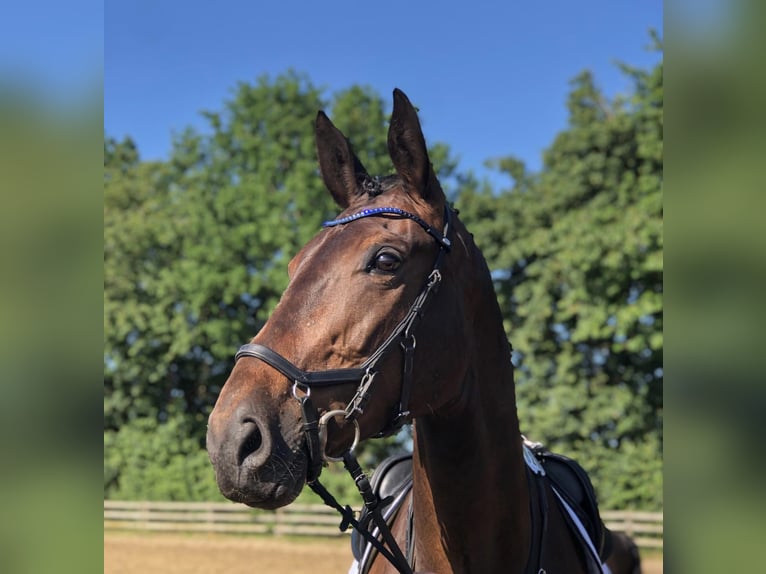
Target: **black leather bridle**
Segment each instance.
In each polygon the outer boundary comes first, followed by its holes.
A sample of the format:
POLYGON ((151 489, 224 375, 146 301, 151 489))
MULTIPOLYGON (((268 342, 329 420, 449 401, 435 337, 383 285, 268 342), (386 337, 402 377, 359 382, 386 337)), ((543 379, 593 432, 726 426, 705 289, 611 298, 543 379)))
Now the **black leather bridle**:
MULTIPOLYGON (((343 218, 325 222, 322 227, 334 227, 347 224, 366 217, 381 217, 413 220, 435 239, 440 249, 424 286, 404 317, 397 325, 389 336, 359 367, 311 371, 302 370, 275 351, 261 344, 248 344, 241 346, 235 356, 235 361, 245 357, 254 357, 268 364, 293 382, 293 395, 301 402, 304 413, 304 422, 312 428, 317 415, 306 411, 312 409, 309 398, 311 389, 349 383, 357 383, 357 390, 344 411, 332 411, 336 417, 342 413, 346 420, 354 422, 363 413, 370 396, 378 365, 390 348, 399 343, 404 355, 401 395, 397 414, 385 429, 375 436, 386 436, 398 430, 409 418, 409 400, 412 383, 413 361, 416 344, 415 332, 430 298, 437 290, 442 278, 440 270, 445 255, 450 249, 451 208, 445 205, 444 228, 441 233, 413 213, 392 207, 369 208, 343 218)), ((319 464, 318 469, 324 456, 324 444, 316 461, 313 437, 309 439, 310 466, 319 464)), ((309 481, 313 478, 309 472, 309 481)))
POLYGON ((244 357, 253 357, 266 363, 293 381, 293 395, 301 405, 304 435, 306 439, 309 461, 306 482, 331 506, 337 509, 345 517, 340 528, 344 531, 350 523, 402 572, 412 572, 378 510, 380 500, 370 489, 369 482, 353 456, 353 451, 359 439, 358 417, 363 414, 372 390, 372 385, 378 372, 377 367, 387 352, 398 343, 404 352, 401 394, 397 414, 377 436, 386 436, 398 430, 410 417, 409 402, 412 385, 414 353, 416 345, 415 331, 432 296, 437 291, 442 279, 441 268, 445 254, 450 252, 451 208, 445 204, 443 232, 439 232, 417 215, 395 207, 381 207, 365 209, 352 215, 323 223, 323 227, 336 227, 367 217, 380 217, 396 219, 409 219, 415 222, 438 243, 439 251, 424 286, 404 317, 397 325, 387 339, 358 367, 312 371, 302 370, 278 353, 261 344, 244 344, 235 355, 235 362, 244 357), (342 460, 353 477, 371 514, 371 518, 376 521, 391 551, 369 534, 366 525, 359 525, 353 516, 349 507, 342 508, 319 482, 318 478, 325 460, 342 460), (356 435, 352 445, 342 458, 333 458, 325 454, 326 426, 330 418, 341 415, 355 425, 356 435), (357 382, 356 392, 344 410, 331 410, 320 416, 310 399, 311 389, 357 382))

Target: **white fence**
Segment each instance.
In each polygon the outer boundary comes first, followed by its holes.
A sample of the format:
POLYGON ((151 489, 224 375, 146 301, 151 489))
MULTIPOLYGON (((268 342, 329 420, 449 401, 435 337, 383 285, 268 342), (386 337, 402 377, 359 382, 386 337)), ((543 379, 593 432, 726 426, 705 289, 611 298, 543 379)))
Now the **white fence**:
POLYGON ((293 504, 275 511, 256 510, 240 504, 229 503, 121 501, 104 500, 104 529, 155 530, 185 532, 256 533, 263 534, 325 536, 338 536, 342 534, 339 530, 340 516, 331 508, 321 505, 309 505, 293 504))
MULTIPOLYGON (((329 536, 343 536, 338 527, 341 517, 332 509, 323 505, 311 504, 294 504, 272 511, 255 510, 244 505, 224 502, 217 503, 124 501, 104 500, 104 530, 132 530, 184 532, 250 533, 284 535, 329 536)), ((641 548, 662 549, 663 516, 661 512, 601 511, 602 518, 609 529, 626 531, 641 548)))
POLYGON ((663 550, 663 512, 621 511, 610 511, 602 510, 600 513, 603 521, 610 530, 618 530, 626 532, 637 544, 641 548, 663 550))

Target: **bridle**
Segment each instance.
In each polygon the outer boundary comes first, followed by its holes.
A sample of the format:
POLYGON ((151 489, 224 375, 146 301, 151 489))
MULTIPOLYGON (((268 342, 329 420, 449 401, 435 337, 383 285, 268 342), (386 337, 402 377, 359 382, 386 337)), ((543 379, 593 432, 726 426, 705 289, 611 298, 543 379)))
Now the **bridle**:
POLYGON ((417 215, 395 207, 369 208, 339 219, 323 222, 323 228, 339 227, 366 217, 381 217, 393 219, 411 219, 436 241, 439 250, 425 284, 405 315, 382 344, 358 367, 312 371, 302 370, 275 351, 263 345, 251 343, 241 346, 235 356, 235 362, 244 357, 253 357, 266 363, 293 381, 292 392, 295 399, 300 403, 309 461, 306 481, 328 504, 340 511, 344 518, 340 529, 345 530, 350 523, 372 544, 402 572, 412 572, 383 520, 378 507, 380 500, 372 491, 368 481, 352 454, 360 438, 358 417, 363 414, 370 397, 379 364, 388 351, 398 343, 404 354, 401 391, 398 412, 384 429, 374 436, 387 436, 399 429, 410 418, 409 403, 412 385, 414 357, 416 345, 415 331, 431 298, 437 291, 442 279, 441 268, 445 256, 451 249, 450 238, 452 209, 445 204, 443 231, 439 232, 417 215), (342 460, 354 478, 372 518, 378 525, 391 551, 370 534, 365 525, 358 525, 349 507, 342 508, 318 481, 324 462, 342 460), (330 410, 320 416, 310 399, 311 389, 357 382, 356 392, 344 410, 330 410), (327 427, 330 419, 340 415, 355 425, 355 437, 351 446, 343 457, 336 458, 326 455, 327 427))
POLYGON ((357 418, 363 413, 370 396, 379 364, 389 350, 399 342, 404 354, 401 394, 397 413, 391 421, 377 436, 387 436, 399 429, 410 418, 409 401, 412 384, 413 362, 416 343, 415 332, 426 307, 442 280, 441 269, 444 256, 450 249, 451 208, 445 205, 444 227, 441 233, 416 215, 395 207, 369 208, 343 218, 324 222, 323 227, 328 228, 341 226, 366 217, 383 217, 397 219, 411 219, 435 239, 439 247, 439 251, 425 284, 406 314, 383 343, 358 367, 312 371, 304 371, 272 349, 260 344, 244 344, 235 355, 235 362, 244 357, 254 357, 268 364, 293 382, 293 396, 300 402, 304 417, 304 433, 312 436, 315 423, 319 437, 307 436, 310 460, 309 482, 320 472, 323 459, 333 461, 341 459, 329 457, 324 453, 326 438, 326 426, 330 418, 343 415, 346 420, 355 423, 356 433, 351 450, 357 445, 359 434, 357 418), (329 411, 319 417, 310 400, 311 389, 357 382, 356 392, 345 409, 329 411))
MULTIPOLYGON (((404 353, 401 394, 397 413, 384 429, 374 436, 386 436, 396 431, 410 418, 409 401, 412 384, 414 351, 416 346, 415 331, 431 298, 437 291, 442 279, 441 269, 445 255, 452 249, 450 240, 452 209, 445 204, 443 232, 439 232, 415 214, 393 207, 368 208, 349 216, 322 223, 325 228, 341 226, 366 217, 380 217, 412 220, 433 237, 440 249, 423 287, 406 314, 382 344, 358 367, 312 371, 304 371, 268 347, 258 344, 244 344, 235 355, 235 361, 245 357, 254 357, 266 363, 293 381, 292 392, 295 399, 300 403, 308 455, 307 484, 330 506, 342 515, 340 530, 345 531, 351 526, 402 574, 413 574, 413 569, 394 538, 382 512, 382 507, 390 502, 390 497, 383 500, 373 491, 368 478, 361 468, 353 453, 360 437, 358 420, 370 398, 373 383, 378 372, 377 367, 387 352, 398 342, 404 353), (363 499, 367 512, 360 524, 349 506, 342 506, 318 480, 324 462, 341 460, 351 475, 363 499), (357 382, 356 392, 344 410, 328 410, 320 416, 310 399, 311 389, 357 382), (350 447, 341 458, 330 457, 325 452, 329 419, 341 415, 355 425, 355 439, 350 447), (370 522, 375 524, 383 542, 371 533, 370 522)), ((530 574, 546 572, 541 566, 543 552, 542 547, 547 521, 547 505, 545 495, 534 497, 542 502, 539 509, 532 505, 533 523, 541 524, 533 535, 530 557, 526 569, 530 574)), ((408 528, 407 535, 408 556, 411 555, 412 528, 408 528)), ((536 466, 530 464, 525 450, 527 470, 537 476, 536 466)), ((536 481, 530 479, 537 489, 541 488, 536 481)))

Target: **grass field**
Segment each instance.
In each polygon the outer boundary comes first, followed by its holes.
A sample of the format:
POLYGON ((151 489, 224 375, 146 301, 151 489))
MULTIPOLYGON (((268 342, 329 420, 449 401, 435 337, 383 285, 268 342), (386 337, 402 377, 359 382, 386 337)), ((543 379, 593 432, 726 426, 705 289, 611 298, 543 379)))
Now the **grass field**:
MULTIPOLYGON (((346 574, 351 562, 349 540, 345 538, 318 539, 190 534, 186 535, 170 534, 109 533, 104 534, 104 574, 322 574, 346 574)), ((643 558, 644 574, 662 574, 662 557, 656 555, 643 558)))

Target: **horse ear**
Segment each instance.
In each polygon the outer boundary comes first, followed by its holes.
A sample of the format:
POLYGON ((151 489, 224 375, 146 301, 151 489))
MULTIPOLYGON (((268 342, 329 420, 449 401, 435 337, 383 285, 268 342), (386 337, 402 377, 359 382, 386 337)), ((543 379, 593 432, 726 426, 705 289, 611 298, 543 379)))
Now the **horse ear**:
POLYGON ((369 177, 366 170, 351 148, 350 144, 341 131, 336 128, 324 112, 319 111, 315 123, 316 144, 321 176, 326 186, 339 206, 344 209, 348 207, 354 195, 359 193, 359 182, 363 179, 369 177))
POLYGON ((388 150, 396 171, 410 190, 419 194, 425 199, 429 199, 441 190, 432 168, 428 155, 425 141, 415 108, 405 94, 397 88, 393 92, 394 103, 388 135, 388 150))

